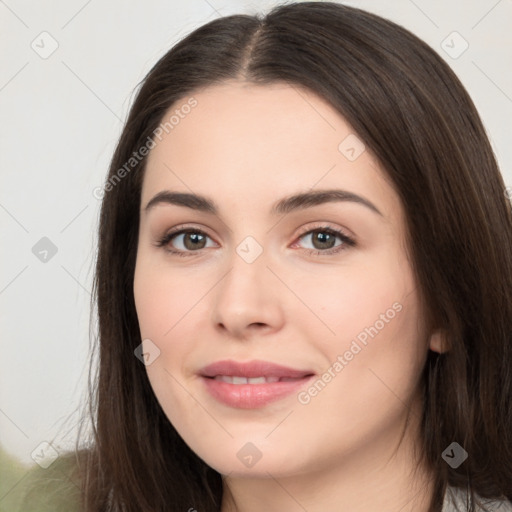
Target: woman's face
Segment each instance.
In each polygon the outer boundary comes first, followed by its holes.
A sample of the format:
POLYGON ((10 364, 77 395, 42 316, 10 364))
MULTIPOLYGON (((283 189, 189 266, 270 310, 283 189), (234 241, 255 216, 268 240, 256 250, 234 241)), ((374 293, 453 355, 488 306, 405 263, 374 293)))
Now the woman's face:
POLYGON ((259 86, 230 82, 204 89, 174 106, 165 117, 175 116, 150 153, 142 189, 140 231, 134 283, 135 301, 150 383, 167 417, 191 449, 209 465, 224 475, 257 476, 302 474, 346 463, 378 466, 396 446, 408 411, 418 412, 418 383, 431 340, 425 332, 413 272, 406 257, 404 213, 398 198, 370 151, 365 149, 349 125, 328 103, 310 92, 283 84, 259 86), (196 195, 205 199, 172 200, 171 193, 196 195), (234 366, 205 367, 220 361, 234 361, 234 366), (169 232, 189 230, 165 239, 169 232), (318 193, 337 190, 338 196, 318 193), (271 364, 241 365, 257 361, 271 364))

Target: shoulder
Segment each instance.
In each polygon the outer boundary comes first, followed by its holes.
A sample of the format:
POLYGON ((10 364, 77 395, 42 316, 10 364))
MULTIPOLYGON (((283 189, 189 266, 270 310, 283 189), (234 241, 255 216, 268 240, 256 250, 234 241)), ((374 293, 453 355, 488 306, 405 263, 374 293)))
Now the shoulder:
MULTIPOLYGON (((446 491, 443 504, 442 512, 466 512, 468 509, 468 493, 466 490, 449 486, 446 491)), ((509 500, 491 499, 483 498, 477 495, 478 503, 475 508, 475 512, 512 512, 512 504, 509 500)))

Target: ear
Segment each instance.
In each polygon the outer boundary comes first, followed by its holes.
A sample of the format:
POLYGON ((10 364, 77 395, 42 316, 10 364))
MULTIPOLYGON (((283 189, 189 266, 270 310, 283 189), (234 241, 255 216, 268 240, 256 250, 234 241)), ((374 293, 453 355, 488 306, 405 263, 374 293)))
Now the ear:
POLYGON ((449 344, 446 335, 445 331, 439 329, 434 331, 430 337, 429 344, 429 349, 433 351, 441 354, 449 350, 449 344))

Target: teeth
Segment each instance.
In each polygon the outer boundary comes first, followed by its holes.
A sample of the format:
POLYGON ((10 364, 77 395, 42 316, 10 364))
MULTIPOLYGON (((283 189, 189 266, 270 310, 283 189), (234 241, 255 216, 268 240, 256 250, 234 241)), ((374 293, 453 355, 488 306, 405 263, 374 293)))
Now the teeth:
POLYGON ((260 376, 262 377, 249 378, 237 376, 224 376, 219 375, 214 377, 216 381, 217 380, 236 385, 243 384, 259 384, 272 383, 277 382, 281 380, 291 380, 285 378, 281 379, 278 377, 268 377, 260 376))

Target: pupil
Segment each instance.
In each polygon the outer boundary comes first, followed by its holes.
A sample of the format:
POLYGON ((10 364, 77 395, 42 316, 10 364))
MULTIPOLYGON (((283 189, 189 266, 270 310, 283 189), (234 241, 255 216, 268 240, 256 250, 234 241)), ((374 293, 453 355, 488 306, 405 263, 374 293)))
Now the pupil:
MULTIPOLYGON (((331 239, 330 241, 334 240, 334 238, 330 233, 322 232, 317 232, 316 237, 317 241, 319 239, 321 248, 331 248, 333 244, 329 244, 329 239, 331 239)), ((312 239, 315 240, 315 237, 312 239)))
POLYGON ((184 242, 187 249, 193 249, 202 248, 202 245, 200 248, 199 246, 202 240, 204 243, 204 238, 202 234, 196 233, 187 233, 184 238, 184 242), (186 242, 191 240, 195 240, 190 245, 186 242))

